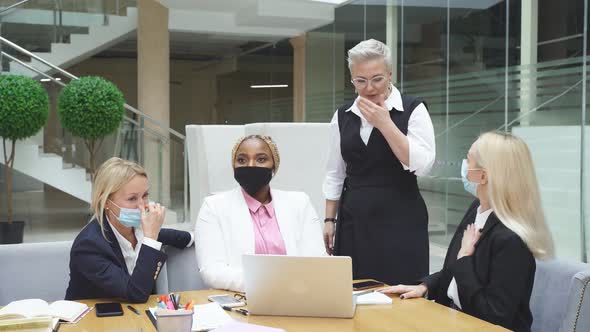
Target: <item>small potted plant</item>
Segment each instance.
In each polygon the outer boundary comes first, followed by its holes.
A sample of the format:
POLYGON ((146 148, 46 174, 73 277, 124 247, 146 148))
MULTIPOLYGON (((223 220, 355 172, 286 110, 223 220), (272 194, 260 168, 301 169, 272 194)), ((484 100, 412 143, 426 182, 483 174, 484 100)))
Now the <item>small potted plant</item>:
POLYGON ((62 126, 74 135, 83 139, 89 152, 89 170, 93 179, 96 166, 96 156, 105 137, 114 132, 120 125, 123 119, 125 110, 123 94, 114 84, 102 78, 90 76, 71 81, 61 92, 58 98, 58 114, 62 126))
POLYGON ((13 169, 16 153, 16 141, 25 139, 35 135, 46 124, 49 110, 49 99, 47 93, 38 82, 28 77, 15 75, 0 75, 0 137, 2 137, 6 190, 6 198, 7 208, 6 212, 7 222, 0 222, 0 244, 19 243, 23 242, 24 221, 13 221, 12 188, 12 181, 13 169))

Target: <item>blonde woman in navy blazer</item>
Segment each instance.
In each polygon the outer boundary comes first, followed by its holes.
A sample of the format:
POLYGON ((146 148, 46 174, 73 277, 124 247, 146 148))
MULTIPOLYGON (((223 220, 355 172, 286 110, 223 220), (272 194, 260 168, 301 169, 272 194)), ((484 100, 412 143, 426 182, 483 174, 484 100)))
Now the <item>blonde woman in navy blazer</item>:
POLYGON ((442 270, 425 278, 422 284, 415 286, 399 285, 388 288, 382 292, 398 294, 404 299, 427 296, 437 302, 479 318, 515 331, 531 331, 532 316, 529 306, 536 268, 535 258, 542 259, 551 257, 553 253, 553 243, 543 214, 537 181, 530 153, 525 143, 511 134, 490 132, 482 135, 472 146, 462 167, 462 174, 465 190, 477 197, 465 215, 450 244, 442 270))
POLYGON ((70 255, 70 280, 65 299, 70 300, 97 298, 116 298, 130 302, 146 302, 154 287, 156 280, 167 257, 161 250, 162 245, 171 245, 178 248, 184 248, 193 244, 193 235, 187 232, 161 228, 164 221, 165 209, 159 204, 149 203, 149 183, 145 170, 135 163, 117 158, 110 158, 98 170, 94 180, 91 207, 94 213, 93 218, 74 240, 70 255))

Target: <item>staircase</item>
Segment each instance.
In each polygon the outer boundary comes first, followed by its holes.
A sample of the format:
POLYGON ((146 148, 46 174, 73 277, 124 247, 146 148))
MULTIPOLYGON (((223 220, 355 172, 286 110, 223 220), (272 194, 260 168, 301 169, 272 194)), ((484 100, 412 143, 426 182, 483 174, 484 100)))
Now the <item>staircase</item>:
MULTIPOLYGON (((32 52, 36 55, 59 67, 66 68, 82 61, 112 46, 125 39, 137 29, 137 9, 128 7, 126 16, 106 15, 101 14, 70 12, 62 12, 62 18, 61 29, 76 27, 69 36, 69 43, 51 43, 49 52, 32 52)), ((50 10, 30 9, 20 9, 1 18, 4 25, 15 24, 37 26, 46 26, 52 29, 54 11, 50 10)), ((38 75, 18 64, 12 63, 6 73, 23 75, 33 77, 38 75)), ((29 59, 28 64, 47 73, 51 72, 49 67, 34 59, 29 59)), ((5 38, 10 39, 10 35, 5 38)))
MULTIPOLYGON (((5 39, 1 50, 25 63, 26 67, 8 58, 4 58, 1 74, 13 74, 26 76, 38 79, 44 74, 59 72, 66 77, 76 79, 74 75, 61 69, 74 65, 128 38, 137 28, 137 10, 133 1, 128 1, 121 8, 116 1, 115 11, 106 1, 101 4, 105 7, 98 6, 101 2, 86 4, 75 1, 68 2, 54 1, 39 2, 27 1, 8 11, 0 11, 1 34, 5 39), (45 65, 43 61, 53 64, 53 68, 45 65)), ((61 155, 44 152, 43 134, 39 133, 36 137, 17 142, 14 166, 14 170, 43 183, 47 184, 84 202, 90 203, 92 187, 90 177, 85 168, 66 162, 61 155)), ((171 209, 167 209, 166 223, 173 224, 179 221, 179 215, 171 209)), ((142 118, 146 115, 125 104, 126 109, 142 118)), ((0 143, 0 156, 4 152, 0 143)), ((126 115, 125 121, 131 121, 126 115)), ((126 126, 124 122, 119 130, 126 126)), ((1 157, 0 163, 5 163, 1 157)), ((63 82, 56 83, 63 86, 63 82)), ((113 154, 118 156, 119 152, 113 154)))
MULTIPOLYGON (((92 184, 90 180, 90 174, 87 174, 86 169, 76 165, 66 164, 61 156, 53 153, 44 153, 43 148, 27 140, 23 142, 17 142, 14 165, 14 170, 24 174, 41 182, 49 185, 85 202, 90 203, 91 197, 92 184)), ((166 224, 174 224, 178 222, 178 214, 170 209, 166 209, 166 224)), ((2 144, 0 144, 0 155, 3 155, 4 150, 2 144)), ((0 157, 0 164, 4 164, 4 159, 0 157)))
MULTIPOLYGON (((45 183, 81 200, 86 202, 90 202, 91 196, 91 183, 88 178, 85 169, 78 166, 74 166, 70 168, 64 168, 63 158, 56 154, 43 152, 41 147, 36 145, 18 142, 16 146, 14 169, 41 182, 45 183)), ((0 145, 0 153, 3 153, 3 147, 0 145)), ((4 163, 4 159, 0 159, 0 163, 4 163)))

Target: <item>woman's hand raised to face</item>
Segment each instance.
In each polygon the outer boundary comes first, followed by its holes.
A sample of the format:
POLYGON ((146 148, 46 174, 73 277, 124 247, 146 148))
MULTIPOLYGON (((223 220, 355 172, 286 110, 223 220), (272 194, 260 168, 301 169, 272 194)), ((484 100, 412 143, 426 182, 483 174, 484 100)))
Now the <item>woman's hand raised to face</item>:
POLYGON ((400 285, 392 286, 378 290, 380 292, 386 294, 400 294, 400 298, 402 299, 419 298, 424 296, 427 291, 427 287, 423 284, 418 285, 400 285))
POLYGON ((165 217, 166 208, 162 206, 158 203, 149 203, 147 206, 148 211, 146 214, 145 209, 141 209, 142 211, 142 229, 145 237, 150 238, 154 240, 158 239, 159 232, 163 224, 165 217))
POLYGON ((474 253, 475 249, 475 245, 479 239, 481 235, 481 231, 473 224, 469 224, 463 234, 462 243, 461 248, 458 254, 457 259, 459 259, 465 256, 470 256, 474 253))
POLYGON ((392 122, 389 111, 384 105, 385 96, 380 94, 377 103, 375 103, 368 99, 363 97, 358 97, 357 105, 362 114, 367 121, 377 129, 381 130, 388 124, 392 122))

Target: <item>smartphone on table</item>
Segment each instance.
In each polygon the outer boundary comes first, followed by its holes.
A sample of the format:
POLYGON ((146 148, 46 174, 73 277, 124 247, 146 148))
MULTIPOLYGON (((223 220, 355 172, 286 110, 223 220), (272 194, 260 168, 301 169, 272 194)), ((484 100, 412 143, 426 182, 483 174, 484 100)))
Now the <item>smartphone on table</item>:
POLYGON ((97 303, 95 306, 96 312, 96 316, 98 317, 102 317, 119 316, 123 315, 123 310, 121 304, 116 302, 110 302, 106 303, 97 303))
POLYGON ((208 296, 208 300, 212 302, 218 303, 219 305, 227 307, 235 307, 244 306, 247 304, 246 303, 233 297, 232 295, 225 294, 223 295, 212 295, 208 296))
POLYGON ((379 287, 386 285, 382 282, 374 280, 368 280, 366 281, 354 282, 353 285, 353 290, 356 291, 362 290, 379 287))

